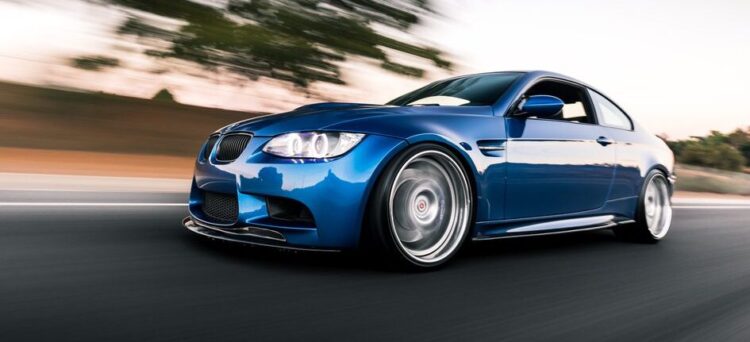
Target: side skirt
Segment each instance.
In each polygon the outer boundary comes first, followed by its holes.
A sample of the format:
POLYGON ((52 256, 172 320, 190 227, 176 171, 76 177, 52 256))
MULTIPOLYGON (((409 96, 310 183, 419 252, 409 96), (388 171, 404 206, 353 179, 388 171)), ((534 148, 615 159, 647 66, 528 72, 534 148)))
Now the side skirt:
POLYGON ((515 223, 498 230, 498 234, 488 235, 482 235, 474 237, 472 241, 482 241, 513 238, 552 235, 606 229, 621 225, 635 223, 633 219, 619 217, 612 215, 595 216, 578 218, 554 220, 541 222, 537 221, 530 223, 521 224, 515 223))

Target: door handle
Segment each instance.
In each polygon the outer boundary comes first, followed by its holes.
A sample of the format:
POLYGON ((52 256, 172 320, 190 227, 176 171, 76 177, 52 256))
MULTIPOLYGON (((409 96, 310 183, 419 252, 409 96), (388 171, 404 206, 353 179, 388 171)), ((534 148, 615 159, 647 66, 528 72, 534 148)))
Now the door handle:
POLYGON ((602 136, 600 136, 600 137, 596 139, 596 142, 603 146, 605 146, 616 143, 615 142, 615 141, 609 138, 602 136))

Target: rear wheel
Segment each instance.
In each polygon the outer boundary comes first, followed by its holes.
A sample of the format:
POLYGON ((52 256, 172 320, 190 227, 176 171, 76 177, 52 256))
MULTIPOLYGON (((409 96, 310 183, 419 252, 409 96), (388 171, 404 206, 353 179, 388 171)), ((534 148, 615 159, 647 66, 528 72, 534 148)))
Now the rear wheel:
POLYGON ((643 242, 657 242, 665 237, 668 232, 671 225, 672 215, 671 199, 668 182, 665 176, 662 172, 653 169, 647 176, 640 195, 636 215, 636 223, 632 225, 615 228, 615 233, 622 238, 643 242))
POLYGON ((368 215, 368 227, 380 250, 400 264, 416 268, 428 269, 441 265, 452 257, 460 247, 470 228, 472 220, 472 190, 465 171, 455 156, 444 147, 432 144, 414 146, 391 162, 382 175, 371 199, 368 215))

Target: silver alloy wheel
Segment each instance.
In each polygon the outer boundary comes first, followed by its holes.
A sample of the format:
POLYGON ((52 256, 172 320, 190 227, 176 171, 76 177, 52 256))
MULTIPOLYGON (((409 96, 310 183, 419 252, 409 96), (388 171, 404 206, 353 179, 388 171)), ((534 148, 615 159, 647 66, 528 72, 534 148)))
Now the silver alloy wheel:
POLYGON ((643 200, 644 212, 648 229, 652 236, 657 240, 663 238, 667 233, 671 225, 672 213, 671 202, 666 181, 663 177, 652 177, 647 186, 643 200))
POLYGON ((396 175, 390 194, 388 209, 390 225, 399 248, 410 258, 422 263, 430 264, 439 262, 453 253, 459 245, 470 223, 471 209, 471 197, 469 184, 463 169, 453 158, 442 152, 435 150, 427 150, 416 154, 406 161, 396 175))

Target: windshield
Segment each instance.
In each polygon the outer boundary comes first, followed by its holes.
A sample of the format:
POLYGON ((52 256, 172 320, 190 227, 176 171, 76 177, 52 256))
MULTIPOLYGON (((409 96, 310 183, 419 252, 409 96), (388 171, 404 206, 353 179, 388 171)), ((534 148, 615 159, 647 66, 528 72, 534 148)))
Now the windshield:
POLYGON ((408 105, 437 106, 443 105, 448 106, 479 106, 490 105, 497 101, 508 89, 512 83, 522 75, 522 73, 494 73, 488 74, 474 75, 435 82, 397 98, 387 103, 387 105, 391 105, 404 106, 408 105))

